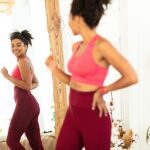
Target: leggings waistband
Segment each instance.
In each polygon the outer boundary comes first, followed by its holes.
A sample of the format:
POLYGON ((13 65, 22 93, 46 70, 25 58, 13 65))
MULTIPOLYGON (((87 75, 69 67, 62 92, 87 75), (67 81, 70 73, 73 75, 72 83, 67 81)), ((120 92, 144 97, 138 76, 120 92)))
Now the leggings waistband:
POLYGON ((70 89, 70 93, 69 97, 70 103, 71 106, 84 107, 91 108, 92 106, 93 96, 95 92, 96 91, 91 91, 87 92, 79 91, 72 89, 70 89))

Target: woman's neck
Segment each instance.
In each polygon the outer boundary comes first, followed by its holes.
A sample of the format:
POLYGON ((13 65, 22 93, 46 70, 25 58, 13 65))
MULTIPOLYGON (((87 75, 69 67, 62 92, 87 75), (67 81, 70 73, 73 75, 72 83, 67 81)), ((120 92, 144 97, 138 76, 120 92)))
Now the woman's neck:
POLYGON ((82 36, 83 40, 84 43, 88 43, 96 34, 97 36, 97 34, 95 30, 96 29, 89 29, 85 28, 82 30, 80 35, 82 36))
POLYGON ((25 55, 27 54, 22 54, 24 55, 21 55, 17 57, 17 61, 22 58, 28 57, 25 55))

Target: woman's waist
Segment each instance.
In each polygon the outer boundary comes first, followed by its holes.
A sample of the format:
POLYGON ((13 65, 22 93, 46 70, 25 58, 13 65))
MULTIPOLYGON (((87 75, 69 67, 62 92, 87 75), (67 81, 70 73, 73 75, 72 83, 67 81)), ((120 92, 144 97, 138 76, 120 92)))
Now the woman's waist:
POLYGON ((84 83, 88 85, 98 86, 103 85, 104 81, 105 81, 106 75, 101 74, 103 75, 98 74, 95 72, 91 74, 86 73, 88 74, 84 74, 72 73, 71 77, 71 81, 72 80, 79 82, 84 83))
POLYGON ((73 79, 71 79, 69 85, 71 88, 77 91, 84 92, 90 92, 95 91, 101 86, 99 85, 94 85, 90 84, 77 81, 73 79))
POLYGON ((31 94, 32 95, 28 94, 16 93, 14 93, 14 99, 16 104, 20 104, 25 106, 25 105, 29 107, 29 108, 32 107, 30 108, 34 107, 37 107, 39 105, 38 102, 35 97, 31 94))
POLYGON ((35 99, 31 92, 31 91, 23 89, 20 88, 15 86, 14 89, 14 96, 15 100, 21 99, 25 99, 30 100, 31 99, 35 99))
POLYGON ((29 90, 24 89, 17 86, 14 86, 14 91, 17 91, 15 92, 19 91, 20 92, 31 93, 31 91, 29 90))

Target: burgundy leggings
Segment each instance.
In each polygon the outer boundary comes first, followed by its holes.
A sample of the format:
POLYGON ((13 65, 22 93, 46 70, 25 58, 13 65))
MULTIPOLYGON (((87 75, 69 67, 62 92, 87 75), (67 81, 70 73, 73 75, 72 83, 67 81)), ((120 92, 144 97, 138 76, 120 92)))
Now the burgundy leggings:
POLYGON ((111 120, 109 114, 106 118, 104 115, 100 118, 98 114, 99 113, 98 109, 97 109, 93 111, 91 109, 92 101, 94 92, 81 92, 71 89, 70 94, 70 103, 59 135, 56 146, 56 150, 81 150, 84 146, 86 150, 110 150, 111 129, 111 120))
POLYGON ((24 90, 17 87, 15 87, 14 90, 14 96, 16 104, 16 105, 10 124, 7 139, 7 144, 11 150, 25 150, 25 149, 20 143, 20 139, 23 133, 25 133, 30 145, 33 150, 44 150, 41 140, 39 127, 38 120, 39 110, 40 112, 39 106, 36 100, 30 91, 24 90))

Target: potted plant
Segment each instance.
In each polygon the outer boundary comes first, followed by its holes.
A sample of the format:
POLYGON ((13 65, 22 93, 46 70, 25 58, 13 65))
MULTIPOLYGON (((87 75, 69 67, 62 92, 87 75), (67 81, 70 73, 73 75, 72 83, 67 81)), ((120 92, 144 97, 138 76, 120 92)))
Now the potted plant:
MULTIPOLYGON (((109 104, 109 109, 112 120, 112 133, 111 146, 112 150, 116 148, 118 148, 116 149, 121 148, 123 150, 130 150, 131 148, 131 147, 136 140, 137 135, 135 134, 134 133, 132 129, 125 130, 124 128, 124 124, 123 120, 119 119, 114 119, 113 116, 113 111, 115 110, 114 105, 114 103, 112 93, 111 94, 111 100, 109 104)), ((149 126, 147 137, 149 140, 150 136, 150 128, 149 126)))

